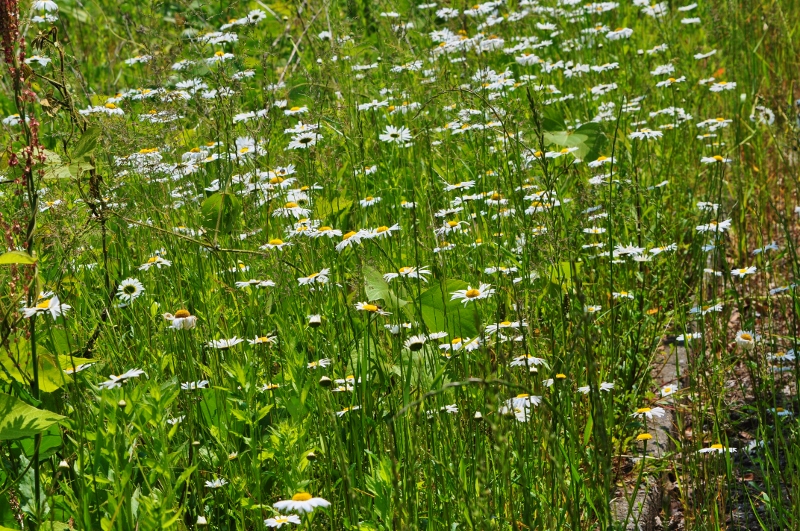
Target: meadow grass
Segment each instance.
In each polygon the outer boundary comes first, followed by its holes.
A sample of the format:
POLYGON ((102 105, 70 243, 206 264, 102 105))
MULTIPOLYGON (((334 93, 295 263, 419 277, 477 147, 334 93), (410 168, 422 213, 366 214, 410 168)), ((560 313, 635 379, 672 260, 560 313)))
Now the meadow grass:
POLYGON ((798 227, 798 2, 783 0, 582 3, 568 0, 500 0, 481 4, 306 0, 293 2, 2 0, 3 75, 0 79, 2 224, 6 252, 0 256, 0 529, 113 530, 187 529, 258 530, 284 526, 308 529, 623 530, 609 503, 657 476, 668 483, 661 514, 663 529, 800 529, 797 327, 798 227), (650 371, 656 358, 676 358, 679 347, 687 352, 679 379, 662 388, 650 371), (645 458, 659 416, 671 416, 670 445, 659 458, 645 458))

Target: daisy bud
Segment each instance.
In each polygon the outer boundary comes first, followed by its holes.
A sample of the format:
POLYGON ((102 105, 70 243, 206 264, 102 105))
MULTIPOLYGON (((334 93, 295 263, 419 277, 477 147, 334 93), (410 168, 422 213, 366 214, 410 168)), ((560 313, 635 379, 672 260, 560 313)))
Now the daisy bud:
POLYGON ((332 383, 332 380, 326 376, 322 376, 319 381, 319 385, 323 387, 330 387, 332 383))
POLYGON ((315 461, 317 458, 316 454, 312 451, 313 452, 309 452, 306 456, 306 459, 309 461, 315 461))
POLYGON ((206 526, 209 524, 208 523, 207 519, 203 516, 198 516, 196 525, 199 526, 206 526))
POLYGON ((61 460, 59 463, 58 468, 61 469, 68 469, 70 468, 69 463, 65 460, 61 460))
POLYGON ((127 404, 125 400, 123 399, 121 399, 118 403, 118 405, 119 407, 124 409, 125 408, 127 404))

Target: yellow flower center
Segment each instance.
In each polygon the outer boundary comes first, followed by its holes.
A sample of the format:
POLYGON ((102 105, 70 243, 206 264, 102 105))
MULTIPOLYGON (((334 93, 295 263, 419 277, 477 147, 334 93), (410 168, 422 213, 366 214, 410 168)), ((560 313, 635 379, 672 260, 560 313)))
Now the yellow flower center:
POLYGON ((376 305, 368 304, 366 304, 362 306, 362 308, 364 311, 375 312, 379 309, 378 308, 376 305))
POLYGON ((646 408, 638 408, 636 412, 641 414, 643 413, 647 413, 651 411, 651 408, 644 407, 646 408))
POLYGON ((609 157, 604 156, 601 156, 596 160, 601 162, 609 159, 607 158, 609 157))
POLYGON ((465 292, 465 296, 468 298, 473 298, 477 297, 481 295, 481 292, 477 289, 470 289, 465 292))
POLYGON ((186 318, 191 316, 190 312, 184 309, 177 310, 174 316, 176 318, 186 318))
POLYGON ((448 221, 447 223, 450 228, 455 227, 459 225, 459 222, 457 221, 448 221))
POLYGON ((115 109, 117 108, 115 104, 111 103, 106 103, 104 106, 105 108, 110 109, 115 109))
POLYGON ((215 52, 215 56, 220 57, 224 56, 224 51, 220 51, 222 50, 215 52))
POLYGON ((402 267, 397 271, 401 274, 404 274, 410 271, 411 271, 412 268, 408 267, 402 267))
POLYGON ((751 335, 747 333, 743 333, 740 335, 740 339, 747 341, 751 341, 753 339, 751 335))
POLYGON ((154 263, 158 261, 158 257, 156 256, 152 256, 154 257, 149 258, 147 262, 150 263, 154 263))
POLYGON ((50 303, 50 299, 48 299, 44 301, 37 304, 36 307, 37 308, 42 309, 46 309, 49 307, 50 303))
POLYGON ((343 241, 347 240, 352 237, 356 235, 358 233, 355 231, 351 231, 343 235, 342 239, 343 241))
POLYGON ((201 151, 200 148, 196 147, 190 150, 190 152, 195 153, 199 153, 201 151))
POLYGON ((291 208, 297 208, 298 206, 299 205, 295 202, 287 202, 283 207, 288 209, 291 208))
POLYGON ((373 201, 374 197, 372 196, 367 196, 365 199, 366 203, 367 202, 373 201))
POLYGON ((284 242, 280 239, 274 238, 276 239, 272 239, 268 242, 270 246, 271 245, 275 246, 282 245, 284 242))
POLYGON ((385 232, 389 230, 389 227, 385 226, 381 226, 376 229, 377 234, 378 233, 382 233, 385 232))
POLYGON ((635 438, 640 441, 644 440, 648 440, 652 439, 652 435, 648 433, 642 433, 644 434, 640 434, 635 438))
POLYGON ((283 178, 279 177, 276 176, 269 180, 270 184, 279 184, 283 182, 284 180, 283 178))
POLYGON ((557 379, 566 379, 566 375, 562 373, 557 373, 555 377, 557 379))
POLYGON ((492 193, 491 199, 496 201, 501 199, 502 197, 502 195, 498 193, 494 193, 493 195, 492 193))
POLYGON ((148 154, 157 152, 159 150, 156 148, 144 148, 139 151, 140 154, 148 154))
POLYGON ((308 493, 304 492, 301 492, 296 494, 292 497, 292 501, 308 501, 312 499, 312 495, 308 493))
POLYGON ((500 326, 505 327, 511 326, 512 323, 509 321, 504 321, 500 323, 500 326))
POLYGON ((295 111, 293 112, 299 111, 301 107, 297 106, 293 106, 295 107, 291 107, 290 111, 295 111))
POLYGON ((318 232, 322 232, 331 231, 332 229, 332 227, 328 226, 323 226, 318 229, 318 232))
POLYGON ((722 449, 723 447, 723 445, 721 444, 714 444, 709 448, 716 449, 722 449))
POLYGON ((714 155, 716 156, 711 157, 715 160, 720 162, 723 161, 723 157, 719 155, 714 155))
POLYGON ((530 395, 525 393, 521 393, 516 396, 516 398, 526 398, 530 396, 530 395))

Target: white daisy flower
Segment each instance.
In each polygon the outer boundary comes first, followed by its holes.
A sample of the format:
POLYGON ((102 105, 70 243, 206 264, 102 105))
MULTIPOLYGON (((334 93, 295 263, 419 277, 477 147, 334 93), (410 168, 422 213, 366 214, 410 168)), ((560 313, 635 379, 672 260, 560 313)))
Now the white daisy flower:
POLYGON ((129 303, 141 296, 145 289, 142 283, 137 278, 127 278, 120 283, 117 290, 117 297, 126 302, 129 303))
POLYGON ((230 348, 243 342, 245 340, 234 336, 233 338, 227 339, 212 340, 207 343, 208 347, 220 350, 225 350, 230 348))
POLYGON ((329 278, 328 276, 330 272, 330 268, 325 268, 320 271, 312 274, 306 277, 302 277, 297 279, 300 285, 325 284, 328 282, 329 278))
POLYGON ((50 313, 50 314, 54 320, 55 320, 73 307, 69 305, 61 302, 57 296, 52 294, 52 292, 48 292, 47 296, 51 298, 46 298, 40 295, 40 301, 32 307, 25 307, 21 309, 24 318, 29 318, 42 313, 50 313))
POLYGON ((461 300, 465 306, 471 301, 489 298, 495 293, 495 291, 490 284, 485 284, 481 283, 478 288, 473 288, 469 285, 466 289, 454 291, 451 295, 451 300, 461 300))
POLYGON ((410 141, 412 137, 410 130, 404 126, 398 128, 391 125, 387 125, 383 134, 379 134, 379 139, 384 142, 388 142, 401 144, 410 141))

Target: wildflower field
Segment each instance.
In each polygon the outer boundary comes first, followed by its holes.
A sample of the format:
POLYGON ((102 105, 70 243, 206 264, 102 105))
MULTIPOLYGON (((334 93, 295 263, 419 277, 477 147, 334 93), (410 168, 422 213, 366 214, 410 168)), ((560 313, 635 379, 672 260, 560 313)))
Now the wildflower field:
POLYGON ((0 531, 15 530, 560 530, 800 530, 800 415, 798 349, 800 70, 800 3, 795 0, 616 0, 496 0, 478 4, 444 0, 424 4, 403 0, 0 0, 0 224, 4 238, 0 258, 0 531))

